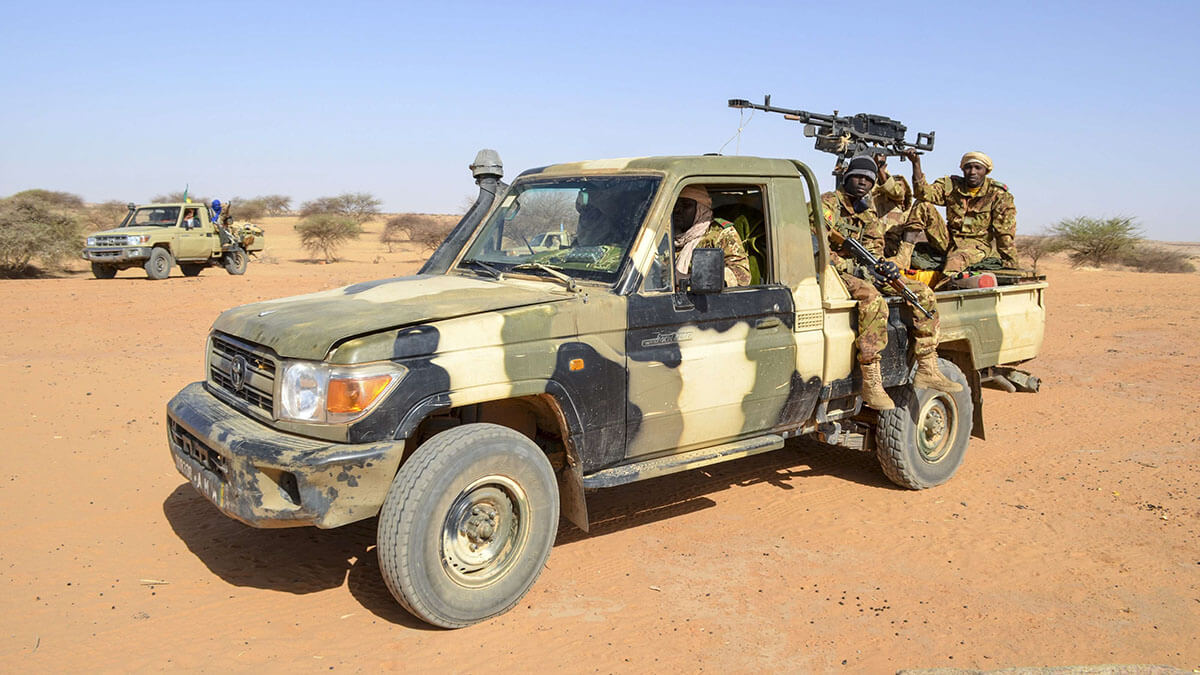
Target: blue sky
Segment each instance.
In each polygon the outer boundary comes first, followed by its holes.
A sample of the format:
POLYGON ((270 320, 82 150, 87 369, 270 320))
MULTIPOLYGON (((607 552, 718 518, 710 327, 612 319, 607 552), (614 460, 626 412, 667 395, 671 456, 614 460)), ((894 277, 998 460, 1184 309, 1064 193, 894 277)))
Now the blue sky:
MULTIPOLYGON (((1130 215, 1155 239, 1197 241, 1195 200, 1200 152, 1200 3, 839 3, 585 2, 581 3, 189 3, 9 3, 0 14, 0 196, 35 187, 75 192, 90 200, 141 200, 190 185, 193 193, 225 198, 282 192, 299 201, 346 191, 372 191, 393 211, 457 212, 475 191, 466 167, 481 146, 499 150, 510 178, 529 166, 591 158, 715 152, 735 133, 740 116, 725 100, 772 94, 774 105, 819 111, 870 112, 900 119, 914 132, 936 130, 936 148, 923 162, 930 177, 954 172, 963 151, 987 151, 1017 200, 1019 232, 1035 232, 1063 217, 1130 215)), ((800 158, 826 180, 833 158, 813 150, 798 124, 759 112, 723 152, 800 158)))

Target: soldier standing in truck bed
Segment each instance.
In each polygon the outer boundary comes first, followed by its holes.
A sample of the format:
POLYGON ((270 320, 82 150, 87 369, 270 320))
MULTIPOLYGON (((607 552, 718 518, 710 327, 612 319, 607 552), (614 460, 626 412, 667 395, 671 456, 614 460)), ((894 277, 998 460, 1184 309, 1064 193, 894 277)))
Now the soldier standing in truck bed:
MULTIPOLYGON (((930 240, 941 244, 945 240, 946 261, 942 271, 946 277, 953 278, 971 266, 992 256, 993 244, 1002 264, 1011 268, 1018 267, 1015 245, 1016 213, 1013 198, 1005 184, 988 177, 993 167, 993 161, 982 152, 968 152, 960 160, 961 176, 945 176, 931 183, 927 182, 920 163, 920 155, 913 150, 904 154, 912 162, 914 194, 917 201, 946 207, 945 231, 941 232, 935 222, 922 223, 930 240)), ((920 218, 919 210, 914 206, 909 223, 920 218)))
MULTIPOLYGON (((891 410, 895 406, 883 388, 880 364, 881 354, 887 344, 888 305, 871 279, 871 270, 861 268, 854 260, 843 257, 835 250, 830 261, 840 275, 850 294, 858 303, 858 335, 856 341, 862 378, 861 394, 865 405, 878 410, 891 410)), ((901 278, 899 269, 893 261, 883 259, 884 227, 874 208, 870 193, 877 177, 877 168, 871 157, 859 156, 850 161, 837 191, 824 193, 821 198, 826 226, 837 230, 845 236, 859 240, 880 262, 873 271, 886 279, 901 278)), ((933 292, 924 283, 905 279, 906 285, 916 294, 921 304, 933 313, 933 319, 913 311, 914 350, 919 363, 913 385, 953 393, 960 391, 962 386, 944 377, 938 365, 936 348, 938 343, 940 324, 933 292)))

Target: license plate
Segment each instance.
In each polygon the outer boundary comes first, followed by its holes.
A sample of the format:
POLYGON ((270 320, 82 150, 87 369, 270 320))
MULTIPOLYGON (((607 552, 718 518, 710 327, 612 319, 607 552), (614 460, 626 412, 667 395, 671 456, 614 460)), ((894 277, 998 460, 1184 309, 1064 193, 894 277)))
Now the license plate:
POLYGON ((176 466, 180 473, 189 480, 198 491, 220 508, 224 509, 226 497, 226 484, 211 473, 196 467, 177 455, 173 455, 176 466))

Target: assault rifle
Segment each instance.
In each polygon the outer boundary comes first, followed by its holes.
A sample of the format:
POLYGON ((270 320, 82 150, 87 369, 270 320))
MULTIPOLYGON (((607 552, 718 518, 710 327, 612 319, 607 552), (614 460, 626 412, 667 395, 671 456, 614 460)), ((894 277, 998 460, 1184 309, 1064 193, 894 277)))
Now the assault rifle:
POLYGON ((885 283, 899 293, 901 297, 915 309, 924 314, 927 318, 932 319, 934 315, 921 305, 917 296, 899 279, 886 279, 874 271, 879 259, 869 252, 858 240, 844 235, 829 226, 828 231, 830 239, 836 246, 840 247, 844 245, 849 248, 853 256, 861 264, 870 268, 876 286, 881 287, 885 283))
POLYGON ((766 95, 761 105, 742 99, 729 99, 729 107, 739 109, 751 109, 783 114, 785 119, 805 123, 804 136, 815 138, 815 150, 838 155, 837 167, 850 158, 857 155, 873 156, 878 154, 903 157, 906 150, 933 151, 935 132, 918 133, 915 144, 905 141, 907 127, 903 123, 884 116, 862 113, 851 116, 839 116, 837 110, 831 115, 777 107, 771 105, 771 95, 766 95))

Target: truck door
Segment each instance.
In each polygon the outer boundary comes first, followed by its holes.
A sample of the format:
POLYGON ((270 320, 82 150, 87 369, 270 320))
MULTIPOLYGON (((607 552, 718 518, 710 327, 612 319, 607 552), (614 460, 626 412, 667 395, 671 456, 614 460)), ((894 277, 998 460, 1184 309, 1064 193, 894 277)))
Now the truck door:
POLYGON ((640 291, 629 297, 626 338, 628 385, 626 448, 629 458, 710 445, 776 427, 789 397, 796 359, 792 328, 795 322, 791 290, 775 281, 767 234, 771 215, 767 207, 766 186, 729 180, 708 179, 689 183, 703 185, 712 197, 715 217, 738 229, 755 259, 758 275, 749 286, 728 288, 717 294, 700 295, 678 290, 671 223, 659 223, 655 261, 640 291))
POLYGON ((213 227, 209 221, 209 214, 206 206, 198 204, 189 204, 184 207, 179 227, 178 250, 174 253, 177 259, 205 259, 210 258, 213 238, 213 227))

